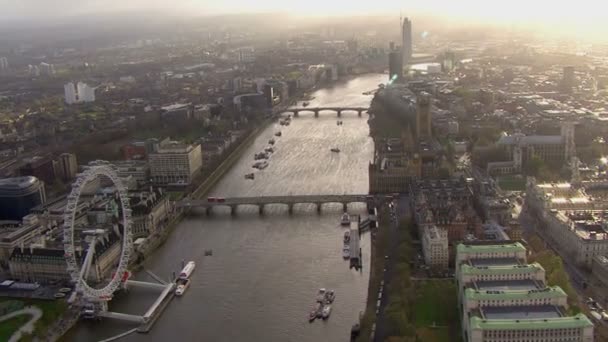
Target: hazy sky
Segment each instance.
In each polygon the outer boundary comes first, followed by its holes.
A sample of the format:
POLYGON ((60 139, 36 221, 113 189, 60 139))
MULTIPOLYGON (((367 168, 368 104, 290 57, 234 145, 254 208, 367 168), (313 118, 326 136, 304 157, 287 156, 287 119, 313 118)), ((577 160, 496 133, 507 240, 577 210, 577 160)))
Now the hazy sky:
POLYGON ((493 23, 521 24, 526 23, 540 23, 558 31, 578 30, 582 32, 608 31, 608 4, 603 0, 512 0, 506 1, 494 0, 317 0, 95 0, 0 0, 0 19, 30 19, 53 18, 90 13, 105 13, 117 11, 156 11, 184 13, 191 15, 199 15, 224 13, 271 12, 285 11, 301 15, 333 15, 393 13, 397 16, 400 10, 405 15, 415 16, 419 12, 463 19, 475 19, 493 23))
POLYGON ((503 20, 552 19, 575 18, 579 20, 589 18, 596 20, 607 16, 606 10, 608 6, 601 0, 513 0, 507 1, 485 0, 380 0, 376 1, 364 0, 199 0, 35 0, 0 0, 0 15, 5 17, 54 16, 64 14, 75 14, 93 12, 106 12, 138 9, 145 10, 173 10, 203 13, 230 13, 260 11, 291 11, 301 14, 333 15, 340 14, 398 11, 422 11, 448 15, 482 17, 503 20))

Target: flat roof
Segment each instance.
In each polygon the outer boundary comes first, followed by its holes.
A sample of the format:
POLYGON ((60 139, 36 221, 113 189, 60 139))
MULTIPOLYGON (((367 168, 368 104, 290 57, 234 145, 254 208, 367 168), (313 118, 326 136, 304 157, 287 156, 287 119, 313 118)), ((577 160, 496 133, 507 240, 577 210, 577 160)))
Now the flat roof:
POLYGON ((574 316, 553 318, 523 319, 485 319, 475 316, 471 317, 470 322, 470 326, 472 330, 535 330, 581 328, 593 327, 593 323, 583 314, 579 314, 574 316))
POLYGON ((567 294, 558 286, 551 287, 548 287, 544 289, 520 290, 476 290, 471 288, 465 289, 465 298, 468 300, 510 300, 521 299, 521 300, 532 299, 567 298, 567 294))
POLYGON ((526 251, 525 247, 519 242, 513 242, 515 243, 497 244, 483 245, 459 244, 457 247, 457 254, 482 253, 489 253, 512 252, 517 252, 526 251))
POLYGON ((465 264, 461 266, 461 272, 464 274, 516 274, 531 273, 535 273, 545 269, 538 263, 533 263, 526 265, 504 266, 488 266, 476 267, 465 264))
POLYGON ((473 284, 478 290, 491 291, 498 291, 521 290, 529 290, 540 289, 539 283, 533 280, 501 280, 499 281, 478 281, 473 284))
POLYGON ((486 266, 506 266, 510 265, 511 266, 521 264, 517 258, 506 258, 481 258, 469 259, 470 265, 475 267, 486 266))
POLYGON ((481 309, 482 316, 486 319, 531 319, 554 318, 562 317, 562 314, 558 308, 558 307, 551 305, 539 305, 537 306, 501 306, 485 307, 481 309))

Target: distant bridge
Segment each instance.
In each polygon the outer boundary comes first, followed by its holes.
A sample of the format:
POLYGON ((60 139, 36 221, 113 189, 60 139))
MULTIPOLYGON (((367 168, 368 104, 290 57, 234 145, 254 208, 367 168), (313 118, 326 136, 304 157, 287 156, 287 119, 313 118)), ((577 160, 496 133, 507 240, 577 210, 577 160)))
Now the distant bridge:
POLYGON ((177 203, 177 206, 183 208, 204 208, 208 213, 215 207, 229 207, 234 215, 239 206, 257 206, 261 215, 266 205, 275 204, 283 204, 287 206, 289 213, 293 213, 293 209, 296 204, 315 204, 317 211, 321 211, 323 204, 330 203, 338 203, 343 205, 343 210, 346 211, 349 203, 365 203, 369 205, 374 201, 374 197, 366 194, 362 195, 307 195, 285 196, 268 196, 246 197, 234 197, 210 201, 207 199, 184 199, 177 203))
POLYGON ((356 112, 361 117, 363 113, 368 111, 368 107, 304 107, 300 108, 291 108, 283 110, 282 113, 293 113, 294 117, 298 117, 300 112, 313 112, 315 117, 318 117, 321 112, 334 112, 339 117, 341 117, 342 113, 348 111, 352 112, 356 112))

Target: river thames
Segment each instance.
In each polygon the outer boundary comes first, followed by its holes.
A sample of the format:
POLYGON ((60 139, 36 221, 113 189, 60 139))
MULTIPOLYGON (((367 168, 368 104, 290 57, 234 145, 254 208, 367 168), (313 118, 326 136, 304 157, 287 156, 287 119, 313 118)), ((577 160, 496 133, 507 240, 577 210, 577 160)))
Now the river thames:
MULTIPOLYGON (((362 272, 351 270, 342 257, 343 229, 340 225, 341 205, 327 204, 319 215, 311 205, 297 205, 291 216, 284 205, 266 206, 264 217, 259 215, 256 207, 240 207, 236 216, 231 216, 228 209, 216 208, 211 216, 196 211, 179 224, 165 243, 145 263, 146 268, 166 279, 179 270, 182 261, 195 260, 197 267, 192 278, 192 284, 183 297, 175 297, 148 335, 131 334, 120 341, 301 341, 348 341, 351 327, 365 307, 369 275, 370 240, 367 234, 363 235, 361 243, 364 267, 362 272), (320 287, 335 289, 336 297, 331 316, 327 321, 307 322, 308 314, 313 306, 316 293, 320 287), (213 256, 204 256, 207 249, 213 250, 213 256)), ((302 113, 288 126, 271 125, 262 132, 212 191, 211 196, 233 196, 368 193, 368 166, 373 154, 373 142, 370 137, 366 114, 359 118, 356 113, 346 112, 342 114, 343 125, 337 125, 336 113, 324 112, 316 119, 312 113, 302 113), (265 148, 272 137, 276 139, 275 150, 265 170, 255 172, 255 180, 244 180, 244 175, 253 171, 253 155, 265 148), (338 147, 341 153, 331 153, 330 148, 338 147), (280 129, 282 137, 273 137, 280 129)), ((376 88, 379 83, 386 81, 386 75, 373 74, 350 79, 311 94, 310 107, 323 106, 368 107, 373 97, 362 93, 376 88)), ((67 336, 67 340, 82 341, 101 340, 133 328, 131 324, 106 320, 99 323, 82 322, 67 336)), ((110 310, 142 315, 156 297, 150 290, 135 289, 126 294, 120 294, 110 304, 110 310)), ((365 214, 365 204, 350 204, 350 214, 365 214)), ((151 280, 144 272, 135 278, 151 280)))

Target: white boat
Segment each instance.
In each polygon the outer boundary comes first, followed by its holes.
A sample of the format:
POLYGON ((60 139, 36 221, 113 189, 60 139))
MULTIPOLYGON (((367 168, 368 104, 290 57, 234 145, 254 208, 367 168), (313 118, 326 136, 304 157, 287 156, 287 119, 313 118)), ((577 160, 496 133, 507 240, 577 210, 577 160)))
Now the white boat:
POLYGON ((341 225, 344 226, 349 226, 350 224, 350 217, 348 213, 344 213, 342 216, 341 221, 341 225))
POLYGON ((320 288, 317 295, 316 301, 320 303, 322 303, 324 301, 325 297, 326 289, 324 288, 320 288))
POLYGON ((343 250, 343 258, 345 259, 349 259, 350 257, 350 250, 346 245, 343 250))
POLYGON ((178 279, 177 286, 175 291, 175 295, 178 296, 182 296, 186 290, 187 290, 190 285, 190 279, 184 279, 186 280, 181 279, 179 281, 178 279))
POLYGON ((194 270, 196 265, 194 261, 189 261, 185 266, 180 273, 179 278, 180 279, 189 279, 189 278, 194 270))
POLYGON ((340 149, 338 148, 331 148, 330 151, 332 152, 339 153, 340 151, 340 149))
POLYGON ((323 307, 322 314, 322 318, 324 319, 328 319, 331 313, 331 305, 326 305, 323 307))

